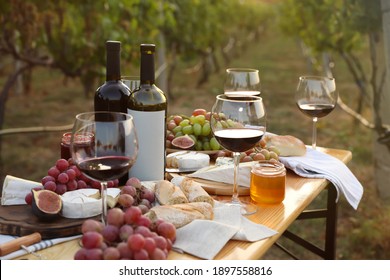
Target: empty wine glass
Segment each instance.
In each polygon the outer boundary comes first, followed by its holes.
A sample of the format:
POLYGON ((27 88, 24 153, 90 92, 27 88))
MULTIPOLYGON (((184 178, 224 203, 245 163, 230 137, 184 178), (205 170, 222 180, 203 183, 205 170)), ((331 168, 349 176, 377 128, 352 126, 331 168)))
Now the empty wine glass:
POLYGON ((230 201, 223 203, 228 203, 241 206, 241 213, 245 215, 254 214, 257 210, 257 206, 251 203, 240 201, 238 197, 238 185, 239 171, 240 153, 252 149, 262 138, 266 130, 266 114, 262 98, 255 96, 244 96, 234 97, 224 94, 217 96, 211 111, 211 126, 214 136, 223 148, 233 153, 234 167, 233 193, 230 201))
POLYGON ((77 166, 87 177, 100 181, 101 185, 102 213, 102 222, 106 225, 107 207, 107 182, 121 177, 129 170, 136 161, 138 150, 138 142, 132 115, 115 112, 85 112, 77 115, 75 119, 72 134, 70 148, 72 158, 77 166), (82 145, 79 138, 83 135, 89 135, 88 144, 82 145), (90 135, 93 135, 92 142, 90 135))
POLYGON ((315 149, 317 144, 316 141, 317 136, 316 125, 318 118, 321 118, 329 114, 335 107, 337 102, 338 96, 336 89, 335 79, 333 78, 318 76, 300 76, 297 88, 295 95, 295 100, 297 105, 301 112, 312 118, 313 122, 312 141, 312 148, 315 149))
POLYGON ((253 96, 253 95, 257 96, 260 95, 260 81, 259 72, 257 69, 245 68, 228 68, 226 71, 226 76, 224 86, 224 92, 226 95, 233 96, 248 95, 253 96))

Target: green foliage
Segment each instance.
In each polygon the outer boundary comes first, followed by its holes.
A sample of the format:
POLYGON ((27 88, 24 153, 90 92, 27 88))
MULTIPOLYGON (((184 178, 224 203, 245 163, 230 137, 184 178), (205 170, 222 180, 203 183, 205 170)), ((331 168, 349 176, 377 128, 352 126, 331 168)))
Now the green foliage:
POLYGON ((361 47, 364 41, 364 36, 369 32, 379 32, 381 25, 380 8, 380 0, 367 1, 363 0, 285 0, 280 6, 280 15, 279 20, 281 28, 286 34, 298 37, 316 53, 331 51, 341 53, 353 51, 361 47))

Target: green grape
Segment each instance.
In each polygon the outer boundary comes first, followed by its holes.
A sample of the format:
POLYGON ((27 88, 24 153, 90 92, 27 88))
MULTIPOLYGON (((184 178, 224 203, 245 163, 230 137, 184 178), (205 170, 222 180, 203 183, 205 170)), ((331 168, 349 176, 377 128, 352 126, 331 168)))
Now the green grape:
POLYGON ((195 144, 195 150, 200 151, 203 149, 203 145, 201 141, 197 141, 195 144))
POLYGON ((206 119, 207 118, 203 115, 197 115, 195 118, 197 123, 201 124, 202 125, 205 123, 206 119))
POLYGON ((197 141, 198 141, 196 136, 192 134, 187 135, 192 139, 193 139, 193 140, 196 145, 197 141))
POLYGON ((181 132, 182 131, 182 127, 180 126, 176 126, 172 131, 175 135, 177 132, 181 132))
POLYGON ((181 136, 183 136, 184 135, 182 131, 177 131, 179 132, 175 133, 175 138, 181 136))
POLYGON ((202 129, 202 133, 200 133, 204 136, 208 136, 211 132, 211 129, 210 124, 211 123, 207 122, 203 125, 202 129))
POLYGON ((203 148, 203 150, 211 150, 211 146, 209 141, 204 141, 206 142, 202 142, 203 148))
POLYGON ((182 133, 185 134, 189 135, 193 133, 193 126, 191 125, 186 125, 188 126, 184 126, 182 129, 182 133))
POLYGON ((199 123, 195 123, 193 126, 193 134, 197 136, 201 135, 202 133, 202 127, 199 123))
POLYGON ((220 149, 220 145, 216 139, 217 138, 213 137, 210 139, 210 146, 212 150, 218 150, 220 149))
POLYGON ((184 127, 190 124, 190 120, 188 119, 183 119, 180 123, 179 125, 182 127, 184 127))
POLYGON ((219 121, 221 122, 223 128, 228 128, 229 126, 227 122, 223 120, 219 121))
POLYGON ((192 124, 199 123, 197 118, 195 118, 197 117, 192 115, 190 118, 190 123, 192 124))
POLYGON ((233 120, 229 119, 226 121, 229 127, 234 127, 235 123, 233 120))
POLYGON ((218 130, 223 128, 223 127, 220 121, 219 121, 215 124, 215 128, 218 130))

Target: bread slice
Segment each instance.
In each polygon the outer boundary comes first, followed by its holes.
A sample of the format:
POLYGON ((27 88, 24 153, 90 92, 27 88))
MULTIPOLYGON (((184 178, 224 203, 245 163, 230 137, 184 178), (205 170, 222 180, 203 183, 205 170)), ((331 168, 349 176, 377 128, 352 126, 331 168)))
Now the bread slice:
POLYGON ((181 183, 180 186, 181 189, 187 198, 189 202, 206 202, 210 204, 212 206, 214 206, 214 201, 210 195, 204 190, 200 183, 197 182, 192 179, 188 178, 184 178, 181 183))
POLYGON ((150 209, 148 213, 144 214, 147 216, 153 221, 160 219, 170 222, 177 228, 179 228, 191 222, 196 219, 203 219, 212 220, 214 217, 213 207, 209 203, 205 202, 191 202, 193 203, 188 203, 169 205, 162 205, 156 206, 150 209))
POLYGON ((155 188, 155 195, 158 201, 161 205, 168 205, 184 203, 188 203, 188 199, 180 188, 176 186, 172 183, 166 180, 161 180, 156 183, 155 188))
POLYGON ((266 144, 267 149, 268 148, 272 146, 276 147, 280 152, 280 156, 301 156, 305 155, 306 151, 306 147, 304 143, 299 139, 293 136, 289 135, 278 135, 268 134, 264 136, 264 140, 266 144))

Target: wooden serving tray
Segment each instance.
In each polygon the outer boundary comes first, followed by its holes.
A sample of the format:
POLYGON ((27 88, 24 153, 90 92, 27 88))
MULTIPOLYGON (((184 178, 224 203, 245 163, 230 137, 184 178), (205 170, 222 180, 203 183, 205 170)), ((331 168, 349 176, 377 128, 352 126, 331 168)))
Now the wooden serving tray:
POLYGON ((35 232, 39 232, 43 239, 49 239, 74 235, 81 234, 81 225, 85 219, 71 219, 60 217, 50 221, 43 221, 39 219, 32 213, 31 206, 27 205, 9 205, 5 206, 0 206, 0 234, 5 234, 19 236, 27 235, 35 232))

